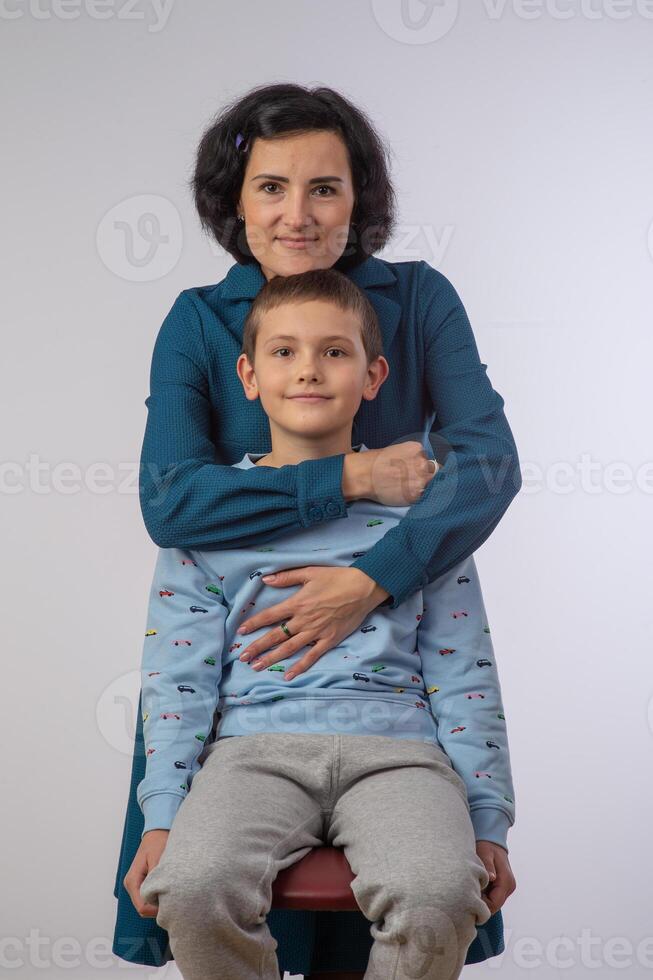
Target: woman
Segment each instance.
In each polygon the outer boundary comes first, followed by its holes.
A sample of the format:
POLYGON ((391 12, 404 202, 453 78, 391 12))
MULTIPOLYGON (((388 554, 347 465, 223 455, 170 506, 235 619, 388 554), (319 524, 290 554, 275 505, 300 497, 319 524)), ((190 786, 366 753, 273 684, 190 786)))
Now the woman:
MULTIPOLYGON (((248 629, 271 628, 248 649, 270 665, 308 646, 309 650, 292 669, 295 676, 356 629, 380 602, 398 606, 408 595, 468 556, 487 539, 521 486, 517 449, 499 397, 487 378, 464 307, 451 282, 425 262, 390 263, 373 257, 391 237, 395 205, 383 145, 365 114, 331 89, 282 84, 257 87, 225 109, 202 136, 192 183, 196 205, 203 225, 237 261, 220 284, 183 290, 162 325, 154 347, 140 475, 140 503, 147 531, 160 547, 203 548, 262 546, 287 530, 346 515, 346 500, 364 496, 381 500, 401 492, 412 506, 402 521, 348 567, 312 566, 280 573, 272 585, 297 586, 291 598, 249 618, 248 629), (268 419, 258 401, 247 400, 235 370, 246 313, 263 283, 270 278, 333 265, 364 289, 378 315, 391 373, 376 399, 361 403, 351 440, 370 449, 280 467, 233 468, 246 451, 268 453, 271 449, 268 419), (409 439, 421 443, 428 434, 439 468, 434 476, 424 450, 404 454, 404 471, 394 473, 387 447, 409 439)), ((372 939, 363 913, 270 912, 268 919, 282 970, 315 975, 318 970, 364 970, 372 939)), ((162 965, 167 934, 155 923, 156 908, 138 906, 138 890, 149 869, 140 839, 143 822, 134 789, 145 773, 140 701, 130 796, 115 889, 119 901, 114 953, 135 963, 162 965)), ((500 910, 482 927, 468 951, 467 962, 479 961, 504 950, 500 910)))

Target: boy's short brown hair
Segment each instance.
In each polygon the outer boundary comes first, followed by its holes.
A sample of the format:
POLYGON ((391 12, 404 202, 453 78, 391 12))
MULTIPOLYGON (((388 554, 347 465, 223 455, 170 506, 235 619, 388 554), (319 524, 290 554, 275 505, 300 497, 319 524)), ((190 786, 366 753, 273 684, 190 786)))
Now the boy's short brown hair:
POLYGON ((287 276, 275 276, 263 286, 253 301, 244 323, 241 354, 246 354, 250 364, 254 367, 254 354, 258 330, 262 314, 285 303, 318 300, 331 302, 344 311, 351 311, 359 317, 362 341, 366 353, 368 365, 383 353, 382 336, 375 310, 365 293, 345 274, 332 268, 323 268, 287 276))

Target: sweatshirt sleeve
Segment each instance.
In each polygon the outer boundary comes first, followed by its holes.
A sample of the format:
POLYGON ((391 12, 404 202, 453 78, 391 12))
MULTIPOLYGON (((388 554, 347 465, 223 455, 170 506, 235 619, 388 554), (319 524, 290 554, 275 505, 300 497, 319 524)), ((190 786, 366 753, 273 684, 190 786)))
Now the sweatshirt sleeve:
POLYGON ((198 760, 211 729, 218 701, 227 608, 219 581, 205 571, 197 554, 175 548, 159 550, 150 592, 142 659, 142 691, 141 704, 146 761, 145 775, 137 787, 137 799, 144 816, 144 833, 153 829, 169 829, 179 807, 187 795, 194 775, 201 767, 198 760))
POLYGON ((506 723, 497 666, 475 561, 470 557, 423 589, 424 612, 417 629, 417 648, 422 664, 422 674, 434 717, 438 726, 438 739, 456 771, 465 782, 476 840, 489 840, 507 849, 507 834, 515 819, 515 806, 506 723))
POLYGON ((327 520, 347 516, 346 502, 342 492, 344 453, 285 466, 240 468, 216 461, 216 447, 212 438, 212 413, 207 372, 207 359, 199 313, 191 297, 185 291, 181 292, 161 325, 153 350, 150 375, 150 393, 145 402, 148 412, 140 459, 139 478, 139 500, 144 523, 151 538, 158 546, 216 550, 221 548, 246 547, 266 542, 286 531, 311 526, 327 520))
POLYGON ((489 537, 522 485, 517 448, 504 411, 504 400, 492 386, 478 352, 474 335, 461 299, 448 279, 425 262, 421 262, 418 289, 425 348, 425 372, 428 391, 436 418, 428 438, 440 468, 429 481, 420 500, 412 505, 400 522, 354 563, 392 595, 391 609, 398 607, 408 595, 439 577, 475 551, 489 537))

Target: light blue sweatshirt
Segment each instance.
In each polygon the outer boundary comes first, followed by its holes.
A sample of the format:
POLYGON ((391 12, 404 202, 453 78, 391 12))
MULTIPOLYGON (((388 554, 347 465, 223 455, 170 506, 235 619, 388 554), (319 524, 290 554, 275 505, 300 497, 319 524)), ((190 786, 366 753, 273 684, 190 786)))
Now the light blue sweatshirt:
MULTIPOLYGON (((150 595, 142 662, 142 709, 147 771, 136 792, 144 817, 144 830, 169 829, 205 757, 205 750, 216 738, 265 732, 381 735, 429 742, 441 746, 465 784, 476 839, 493 841, 507 849, 507 833, 515 818, 514 792, 499 678, 476 566, 472 556, 406 598, 398 607, 377 606, 353 633, 289 682, 282 678, 287 669, 307 652, 306 647, 279 663, 257 672, 239 658, 246 646, 272 629, 270 625, 243 636, 235 632, 245 619, 293 595, 299 587, 268 587, 260 578, 269 572, 312 565, 348 566, 401 520, 410 508, 386 506, 365 498, 347 502, 347 516, 338 522, 323 522, 276 538, 273 545, 215 550, 159 548, 150 595)), ((234 466, 247 469, 265 454, 246 453, 234 466)))

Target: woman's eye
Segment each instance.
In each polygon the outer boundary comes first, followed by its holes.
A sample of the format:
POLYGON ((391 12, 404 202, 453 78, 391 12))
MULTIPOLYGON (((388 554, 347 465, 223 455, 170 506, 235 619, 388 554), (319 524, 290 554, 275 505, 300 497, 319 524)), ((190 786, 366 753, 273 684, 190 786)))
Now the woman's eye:
MULTIPOLYGON (((320 185, 314 189, 317 190, 326 190, 330 193, 326 195, 322 194, 316 196, 328 196, 333 193, 335 193, 335 189, 329 185, 320 185)), ((271 187, 275 188, 279 187, 278 183, 274 182, 269 182, 263 185, 259 185, 261 190, 266 190, 271 187)))
POLYGON ((328 350, 331 351, 338 351, 339 354, 344 354, 345 352, 340 349, 334 348, 332 348, 328 350))

